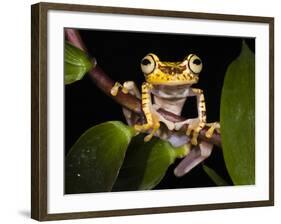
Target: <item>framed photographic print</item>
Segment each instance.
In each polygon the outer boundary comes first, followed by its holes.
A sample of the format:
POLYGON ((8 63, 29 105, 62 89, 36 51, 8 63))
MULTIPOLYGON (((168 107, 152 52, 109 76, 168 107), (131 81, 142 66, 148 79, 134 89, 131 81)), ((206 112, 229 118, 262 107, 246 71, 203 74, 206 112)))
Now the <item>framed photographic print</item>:
POLYGON ((41 221, 50 220, 146 214, 263 206, 274 205, 274 126, 273 114, 274 50, 274 18, 172 11, 47 3, 39 3, 32 6, 32 208, 31 217, 41 221))

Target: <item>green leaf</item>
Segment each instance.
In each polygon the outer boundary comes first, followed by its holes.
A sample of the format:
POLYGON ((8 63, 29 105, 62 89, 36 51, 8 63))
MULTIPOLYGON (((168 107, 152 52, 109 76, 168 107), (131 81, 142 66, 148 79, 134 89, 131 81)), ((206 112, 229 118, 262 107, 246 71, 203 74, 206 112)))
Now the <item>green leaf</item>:
POLYGON ((100 192, 111 191, 113 185, 117 177, 119 170, 122 165, 127 147, 133 135, 133 129, 117 121, 110 121, 95 126, 87 130, 75 143, 66 157, 65 166, 65 189, 66 193, 81 193, 100 192))
POLYGON ((215 170, 205 165, 203 165, 203 169, 206 173, 212 180, 217 186, 228 186, 229 184, 220 176, 219 176, 215 170))
POLYGON ((229 65, 227 71, 222 92, 220 116, 221 126, 221 133, 224 159, 229 173, 235 185, 246 185, 255 183, 255 57, 244 41, 243 41, 241 55, 229 65))
POLYGON ((85 52, 79 49, 67 42, 65 43, 64 58, 64 80, 65 84, 70 84, 77 81, 82 79, 83 77, 93 66, 90 59, 85 52))
POLYGON ((127 151, 125 160, 113 189, 113 191, 136 190, 146 190, 151 189, 157 185, 161 180, 164 176, 166 172, 168 167, 174 162, 176 158, 182 157, 187 154, 187 149, 183 147, 179 148, 175 148, 171 146, 171 144, 167 142, 155 137, 148 142, 144 142, 144 135, 138 135, 132 139, 131 143, 127 151))

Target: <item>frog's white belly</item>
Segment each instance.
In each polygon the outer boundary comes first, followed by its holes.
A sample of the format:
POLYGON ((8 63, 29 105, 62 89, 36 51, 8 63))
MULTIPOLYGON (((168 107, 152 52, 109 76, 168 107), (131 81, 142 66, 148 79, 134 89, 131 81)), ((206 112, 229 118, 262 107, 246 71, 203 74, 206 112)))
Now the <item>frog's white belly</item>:
POLYGON ((153 87, 152 91, 151 91, 153 96, 154 104, 158 105, 158 107, 162 108, 167 111, 169 111, 175 114, 180 115, 184 104, 186 100, 187 96, 189 96, 190 95, 192 90, 191 91, 190 85, 170 86, 160 85, 158 85, 153 87))

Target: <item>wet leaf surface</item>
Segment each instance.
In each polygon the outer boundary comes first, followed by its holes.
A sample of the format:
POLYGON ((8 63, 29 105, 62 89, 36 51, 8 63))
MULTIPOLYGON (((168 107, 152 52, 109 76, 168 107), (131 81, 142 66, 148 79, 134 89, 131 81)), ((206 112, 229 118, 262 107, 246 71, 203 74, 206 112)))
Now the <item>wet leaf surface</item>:
POLYGON ((83 193, 102 192, 111 191, 113 185, 118 174, 119 170, 122 165, 128 145, 133 135, 132 129, 118 121, 112 121, 97 125, 87 130, 77 141, 73 146, 66 157, 65 166, 65 189, 66 193, 83 193))

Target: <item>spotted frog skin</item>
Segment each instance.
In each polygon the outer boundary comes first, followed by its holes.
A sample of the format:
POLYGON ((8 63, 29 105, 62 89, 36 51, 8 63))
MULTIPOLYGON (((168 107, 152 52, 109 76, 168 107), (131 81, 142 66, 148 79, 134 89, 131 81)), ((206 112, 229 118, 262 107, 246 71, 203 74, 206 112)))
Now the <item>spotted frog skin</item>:
MULTIPOLYGON (((142 124, 135 124, 134 122, 130 122, 131 114, 128 110, 123 109, 126 118, 134 127, 137 132, 141 132, 150 133, 145 137, 144 141, 148 141, 156 134, 160 127, 160 123, 164 123, 169 131, 176 131, 182 128, 183 125, 188 124, 188 127, 186 131, 186 136, 190 137, 190 143, 186 144, 186 146, 190 151, 191 145, 196 146, 198 143, 198 137, 200 130, 206 126, 210 127, 206 133, 206 137, 211 138, 215 129, 219 130, 219 123, 206 123, 206 109, 204 95, 202 90, 197 88, 192 88, 192 85, 198 83, 200 73, 203 67, 201 59, 196 54, 190 54, 181 61, 179 62, 172 62, 160 61, 157 55, 149 52, 141 61, 140 66, 145 78, 140 92, 133 81, 127 81, 122 85, 116 82, 111 91, 112 96, 118 93, 120 87, 124 93, 129 93, 141 99, 142 103, 142 109, 146 118, 146 122, 142 124), (179 122, 172 122, 166 119, 156 111, 160 108, 178 115, 181 115, 182 110, 187 98, 195 96, 197 100, 198 117, 179 122)), ((213 146, 203 142, 199 147, 201 150, 200 159, 196 158, 198 163, 208 157, 213 146)), ((184 170, 175 171, 180 176, 187 171, 190 167, 187 169, 185 166, 184 170)))

